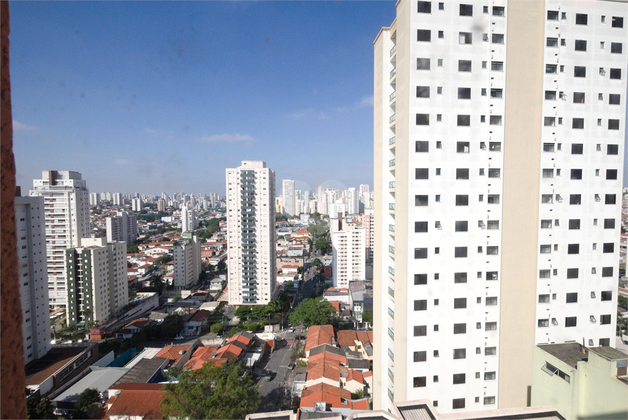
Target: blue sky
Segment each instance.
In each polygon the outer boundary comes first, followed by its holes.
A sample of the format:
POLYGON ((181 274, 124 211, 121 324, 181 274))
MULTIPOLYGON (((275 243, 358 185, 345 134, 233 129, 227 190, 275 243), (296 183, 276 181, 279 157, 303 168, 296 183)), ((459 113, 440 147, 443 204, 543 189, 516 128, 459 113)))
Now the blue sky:
POLYGON ((338 187, 373 183, 372 93, 373 89, 373 41, 382 26, 390 24, 395 16, 394 1, 342 2, 11 2, 11 67, 14 134, 18 184, 28 189, 44 169, 81 171, 91 191, 158 193, 162 192, 225 193, 225 168, 238 166, 243 159, 263 160, 276 172, 278 184, 283 177, 297 180, 297 188, 315 188, 322 184, 338 187))

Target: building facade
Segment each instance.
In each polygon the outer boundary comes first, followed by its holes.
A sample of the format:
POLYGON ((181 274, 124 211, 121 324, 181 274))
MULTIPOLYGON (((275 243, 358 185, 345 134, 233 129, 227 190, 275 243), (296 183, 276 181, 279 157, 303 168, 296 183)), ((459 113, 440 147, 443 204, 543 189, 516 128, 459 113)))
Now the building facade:
POLYGON ((201 269, 201 250, 200 239, 195 236, 180 241, 173 247, 174 283, 175 290, 182 290, 190 288, 193 284, 199 280, 201 269))
POLYGON ((142 209, 143 206, 141 198, 134 198, 131 200, 132 204, 132 210, 139 213, 142 209))
POLYGON ((519 0, 447 2, 399 0, 395 22, 380 31, 374 43, 375 230, 374 261, 375 315, 374 408, 390 408, 394 402, 428 398, 444 412, 525 406, 531 379, 532 352, 535 344, 585 340, 587 346, 613 345, 616 318, 618 247, 625 130, 626 58, 625 2, 599 1, 519 0))
POLYGON ((276 292, 276 262, 275 197, 275 173, 267 167, 264 161, 243 161, 240 167, 226 169, 227 208, 228 282, 229 304, 235 305, 248 304, 257 305, 269 303, 276 292))
POLYGON ((106 219, 106 227, 107 241, 112 242, 123 241, 128 245, 134 243, 137 239, 138 234, 137 229, 137 217, 134 213, 130 213, 126 211, 117 211, 116 216, 108 217, 106 219))
POLYGON ((66 313, 68 325, 83 325, 92 322, 101 323, 118 313, 128 302, 128 287, 126 257, 126 244, 122 242, 107 242, 105 238, 82 238, 81 247, 70 248, 65 251, 65 260, 67 276, 67 285, 68 295, 66 307, 66 313))
POLYGON ((26 197, 16 196, 14 205, 15 211, 18 264, 18 272, 20 284, 20 298, 22 309, 24 360, 26 364, 45 355, 51 349, 51 332, 48 293, 44 201, 44 197, 26 197))
POLYGON ((366 248, 365 244, 366 240, 366 232, 364 228, 338 231, 332 234, 333 275, 333 286, 340 288, 348 288, 350 281, 361 281, 366 279, 366 248))
POLYGON ((293 216, 297 213, 296 203, 295 188, 295 184, 294 180, 284 179, 282 183, 283 211, 285 216, 293 216))
POLYGON ((42 179, 33 180, 33 188, 29 191, 29 196, 44 196, 45 225, 46 233, 46 253, 48 273, 48 285, 50 306, 57 308, 66 308, 66 283, 64 259, 65 249, 80 246, 82 237, 90 236, 89 193, 87 186, 80 173, 72 171, 42 171, 42 179))
POLYGON ((185 205, 181 207, 181 222, 182 232, 193 232, 197 227, 197 221, 196 212, 192 206, 185 205))

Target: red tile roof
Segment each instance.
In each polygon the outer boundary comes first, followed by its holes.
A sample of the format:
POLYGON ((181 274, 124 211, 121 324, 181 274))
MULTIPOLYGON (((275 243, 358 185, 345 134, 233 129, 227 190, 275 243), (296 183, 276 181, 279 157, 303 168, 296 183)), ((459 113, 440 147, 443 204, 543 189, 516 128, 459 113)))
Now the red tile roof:
POLYGON ((123 327, 126 328, 133 326, 139 328, 141 328, 145 326, 149 321, 149 319, 145 318, 140 318, 130 322, 123 327))
POLYGON ((162 390, 164 384, 152 383, 119 383, 107 389, 122 390, 162 390))
POLYGON ((350 400, 351 394, 348 390, 326 384, 327 383, 320 383, 309 387, 305 387, 301 394, 301 400, 300 407, 314 407, 316 402, 326 402, 330 407, 337 408, 351 408, 346 404, 341 404, 341 398, 345 398, 346 400, 350 400))
POLYGON ((339 330, 337 333, 337 340, 339 345, 342 346, 354 346, 355 342, 358 338, 358 336, 354 330, 339 330))
POLYGON ((329 359, 324 359, 322 360, 308 363, 307 372, 306 382, 322 378, 326 378, 335 381, 339 381, 340 377, 340 364, 338 361, 329 359))
POLYGON ((175 364, 183 355, 178 353, 182 350, 187 351, 192 345, 181 345, 179 346, 168 346, 163 348, 155 357, 167 358, 170 360, 169 364, 175 364))
POLYGON ((163 397, 167 391, 155 390, 122 390, 113 403, 107 412, 107 416, 141 416, 146 419, 163 419, 164 416, 159 407, 163 397))
POLYGON ((349 369, 348 371, 348 375, 346 381, 349 382, 353 380, 354 380, 361 384, 364 384, 364 377, 362 373, 353 369, 349 369))
POLYGON ((327 359, 328 360, 335 360, 346 365, 347 361, 346 357, 345 357, 335 354, 327 352, 323 352, 312 356, 310 356, 308 360, 310 362, 316 362, 327 359))
POLYGON ((243 349, 238 346, 234 344, 228 344, 220 348, 217 352, 215 356, 218 358, 224 358, 228 359, 237 358, 242 354, 243 349))
POLYGON ((211 314, 210 311, 204 310, 198 310, 194 315, 188 322, 202 322, 211 314))
POLYGON ((330 302, 332 306, 333 306, 336 311, 340 311, 340 302, 338 301, 332 301, 330 302))
POLYGON ((306 341, 305 352, 308 352, 312 348, 322 344, 332 344, 332 340, 334 337, 333 325, 318 325, 316 326, 312 326, 309 328, 307 337, 306 341))
POLYGON ((246 347, 251 343, 251 339, 248 338, 242 335, 232 336, 228 341, 227 339, 227 343, 232 343, 234 344, 238 343, 242 344, 246 347))

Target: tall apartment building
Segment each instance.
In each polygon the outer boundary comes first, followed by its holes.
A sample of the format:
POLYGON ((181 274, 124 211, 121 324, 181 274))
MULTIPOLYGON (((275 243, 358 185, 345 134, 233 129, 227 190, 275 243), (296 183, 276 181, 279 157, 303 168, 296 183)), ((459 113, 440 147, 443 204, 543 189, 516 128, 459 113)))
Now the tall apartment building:
POLYGON ((134 198, 131 200, 132 204, 132 210, 136 212, 140 212, 142 209, 142 202, 141 198, 134 198))
POLYGON ((196 236, 187 234, 187 239, 180 240, 173 248, 173 254, 174 276, 173 283, 176 290, 181 290, 188 289, 192 285, 199 280, 201 269, 201 252, 200 239, 196 236))
POLYGON ((182 232, 192 232, 196 229, 198 225, 197 223, 196 212, 192 206, 185 205, 181 207, 181 222, 182 232))
POLYGON ((126 244, 122 242, 107 242, 105 238, 82 238, 81 247, 66 249, 65 256, 68 297, 66 307, 66 313, 68 325, 84 324, 91 322, 104 322, 123 308, 128 302, 128 287, 126 257, 126 244))
POLYGON ((51 348, 51 333, 47 277, 46 244, 44 201, 44 197, 21 197, 18 192, 14 202, 16 226, 18 266, 18 271, 20 286, 20 298, 22 309, 24 360, 26 364, 45 355, 51 348))
POLYGON ((33 187, 29 192, 29 196, 44 196, 45 225, 46 233, 46 255, 47 261, 49 298, 50 306, 57 308, 66 308, 66 284, 64 258, 66 248, 80 246, 82 238, 90 235, 89 195, 87 186, 80 173, 72 171, 42 171, 42 179, 33 180, 33 187))
POLYGON ((98 193, 90 193, 89 198, 89 205, 92 206, 98 206, 100 203, 100 194, 98 193))
POLYGON ((128 245, 134 243, 137 239, 138 235, 137 226, 137 217, 134 213, 130 213, 126 211, 117 211, 116 216, 108 217, 106 219, 106 229, 107 241, 110 242, 123 241, 128 245))
POLYGON ((353 187, 349 187, 346 191, 346 206, 348 214, 355 214, 359 213, 359 203, 360 203, 358 191, 353 187))
POLYGON ((157 208, 159 212, 165 212, 166 206, 165 201, 163 198, 159 198, 157 204, 157 208))
POLYGON ((284 179, 282 182, 282 187, 283 207, 284 215, 289 216, 293 216, 297 213, 296 203, 295 188, 295 184, 294 180, 284 179))
POLYGON ((621 187, 623 167, 626 103, 626 2, 609 1, 509 0, 449 2, 399 0, 395 22, 380 31, 374 43, 375 231, 374 285, 375 313, 374 408, 390 408, 394 402, 428 398, 444 412, 525 406, 530 386, 534 344, 582 341, 589 346, 614 345, 616 313, 621 187))
POLYGON ((112 196, 112 204, 115 206, 120 206, 123 204, 123 200, 121 194, 122 193, 113 193, 112 196))
POLYGON ((276 292, 276 265, 275 192, 275 173, 267 167, 264 161, 243 161, 240 167, 226 169, 227 213, 228 275, 229 304, 234 305, 250 304, 255 305, 268 303, 276 292))
POLYGON ((332 233, 333 277, 333 287, 348 288, 350 281, 358 281, 366 279, 366 262, 365 229, 359 228, 360 229, 343 230, 332 233))
POLYGON ((366 263, 372 263, 374 254, 373 250, 374 244, 375 230, 374 217, 374 213, 372 208, 367 208, 364 212, 360 217, 360 219, 362 226, 365 230, 365 237, 366 259, 366 263))

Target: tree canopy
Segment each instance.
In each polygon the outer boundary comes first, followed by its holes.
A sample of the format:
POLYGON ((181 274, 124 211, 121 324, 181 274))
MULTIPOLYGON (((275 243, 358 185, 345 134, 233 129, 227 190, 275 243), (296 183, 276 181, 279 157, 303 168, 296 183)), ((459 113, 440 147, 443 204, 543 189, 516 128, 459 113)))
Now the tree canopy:
POLYGON ((320 259, 316 258, 315 259, 312 263, 313 266, 318 267, 322 267, 323 265, 323 264, 320 259))
POLYGON ((365 311, 362 316, 363 322, 370 323, 368 324, 373 325, 373 313, 370 311, 365 311))
POLYGON ((328 249, 330 248, 330 244, 328 240, 325 238, 320 238, 315 242, 315 246, 317 250, 320 250, 324 252, 328 249))
POLYGON ((335 310, 331 303, 325 300, 321 297, 303 300, 289 317, 290 322, 294 325, 304 325, 305 327, 309 327, 313 325, 320 325, 329 324, 335 320, 335 310))
POLYGON ((260 403, 258 388, 248 371, 244 371, 240 363, 230 361, 221 366, 216 366, 211 363, 205 363, 201 369, 183 371, 178 378, 178 383, 169 384, 165 386, 166 392, 160 406, 165 418, 175 417, 197 419, 243 419, 246 415, 256 411, 260 403))
POLYGON ((88 411, 89 406, 93 403, 101 402, 100 392, 96 389, 92 388, 87 388, 80 394, 77 400, 74 404, 74 410, 72 413, 72 419, 84 419, 89 418, 88 411))
POLYGON ((29 419, 57 419, 53 412, 54 408, 51 403, 49 399, 45 397, 37 397, 33 394, 28 397, 26 401, 27 417, 29 419))

